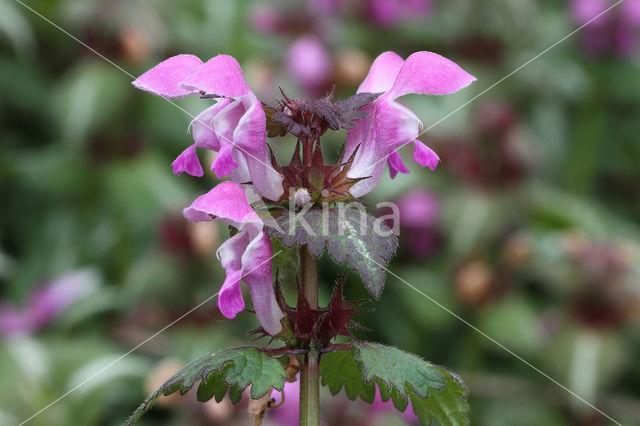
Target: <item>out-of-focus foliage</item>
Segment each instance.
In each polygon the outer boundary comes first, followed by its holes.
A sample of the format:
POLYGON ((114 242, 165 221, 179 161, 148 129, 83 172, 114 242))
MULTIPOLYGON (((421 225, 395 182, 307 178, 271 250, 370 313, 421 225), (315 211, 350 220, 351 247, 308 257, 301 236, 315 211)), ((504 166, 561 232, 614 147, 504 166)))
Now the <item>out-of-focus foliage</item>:
MULTIPOLYGON (((443 159, 435 172, 415 168, 391 181, 386 175, 367 201, 372 208, 378 201, 402 201, 413 190, 429 191, 426 197, 410 197, 400 224, 400 255, 391 261, 383 297, 359 321, 374 331, 358 333, 362 339, 379 340, 417 354, 461 374, 469 386, 473 425, 606 425, 607 420, 445 310, 449 309, 625 425, 640 424, 640 141, 640 78, 640 51, 635 44, 593 49, 593 40, 609 40, 620 26, 621 14, 565 40, 481 96, 473 98, 583 24, 571 10, 578 1, 433 0, 430 7, 381 19, 372 0, 247 1, 37 0, 24 3, 109 59, 111 64, 14 0, 0 0, 0 377, 0 424, 18 424, 67 392, 74 391, 31 420, 30 425, 116 425, 124 421, 140 401, 188 361, 230 345, 246 344, 255 325, 247 313, 230 322, 220 315, 213 299, 181 318, 220 289, 224 276, 214 253, 227 228, 188 223, 179 212, 195 197, 217 183, 211 173, 200 180, 171 174, 170 162, 191 142, 186 130, 191 117, 211 101, 185 98, 176 102, 184 111, 159 98, 137 92, 129 82, 165 57, 182 52, 206 58, 225 52, 239 59, 251 87, 264 102, 272 102, 280 85, 290 94, 321 95, 335 83, 337 100, 353 94, 376 54, 391 49, 404 56, 416 50, 431 50, 452 59, 479 79, 469 89, 448 97, 403 97, 429 129, 422 137, 443 159), (43 291, 78 269, 92 271, 81 296, 43 291), (175 320, 176 324, 146 341, 175 320)), ((149 425, 210 424, 250 424, 243 405, 197 403, 191 394, 184 398, 167 397, 139 423, 149 425)), ((353 424, 401 424, 401 417, 371 415, 364 405, 350 405, 327 394, 322 402, 353 424)), ((321 301, 326 303, 339 268, 329 259, 322 259, 321 301)), ((283 283, 294 286, 292 260, 276 259, 283 283)), ((367 296, 354 273, 344 289, 349 299, 367 296)), ((278 139, 274 146, 277 156, 288 157, 294 147, 289 139, 278 139)), ((335 136, 324 155, 336 157, 342 141, 335 136)), ((627 15, 623 21, 632 38, 638 36, 627 15)))

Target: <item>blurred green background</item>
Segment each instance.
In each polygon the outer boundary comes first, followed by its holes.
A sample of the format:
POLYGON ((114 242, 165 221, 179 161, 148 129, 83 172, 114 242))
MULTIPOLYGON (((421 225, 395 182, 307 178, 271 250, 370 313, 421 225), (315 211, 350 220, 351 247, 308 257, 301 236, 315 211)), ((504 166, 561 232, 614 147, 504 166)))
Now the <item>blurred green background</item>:
MULTIPOLYGON (((261 100, 272 103, 280 86, 292 95, 316 95, 336 84, 338 98, 352 95, 377 54, 390 49, 405 57, 413 51, 432 50, 453 60, 479 79, 471 87, 449 97, 410 96, 403 98, 428 128, 581 25, 580 1, 439 0, 387 2, 382 12, 366 0, 253 1, 33 0, 26 4, 113 62, 106 61, 14 0, 0 0, 0 407, 0 425, 16 425, 79 384, 86 383, 30 421, 30 425, 119 425, 152 389, 185 362, 225 346, 247 343, 255 322, 249 313, 227 321, 211 300, 118 362, 114 361, 215 293, 225 277, 214 251, 229 233, 224 226, 187 223, 180 210, 217 183, 211 173, 200 179, 172 175, 170 163, 192 141, 186 130, 191 118, 170 103, 132 88, 131 79, 170 55, 191 52, 205 59, 223 52, 239 59, 249 84, 261 100)), ((418 220, 402 221, 400 254, 389 265, 395 273, 625 425, 640 425, 640 78, 640 50, 634 43, 638 27, 621 5, 429 130, 422 137, 443 159, 435 172, 416 168, 392 181, 387 174, 366 202, 394 201, 418 210, 418 220)), ((361 322, 373 330, 357 336, 398 346, 458 372, 468 383, 473 425, 605 425, 611 422, 396 278, 389 275, 381 301, 371 303, 375 311, 360 315, 361 322)), ((243 407, 185 399, 168 399, 142 419, 141 425, 250 425, 243 407)), ((339 421, 332 409, 342 402, 325 398, 325 424, 403 424, 397 415, 368 416, 363 404, 339 421)), ((323 257, 321 272, 325 301, 340 267, 323 257)), ((356 274, 351 276, 345 291, 350 299, 367 296, 356 274)), ((200 112, 209 101, 188 98, 176 102, 192 114, 200 112)), ((291 140, 279 138, 271 143, 281 156, 291 150, 291 140)), ((336 133, 326 140, 337 151, 345 134, 336 133)), ((275 259, 283 271, 292 260, 275 259)))

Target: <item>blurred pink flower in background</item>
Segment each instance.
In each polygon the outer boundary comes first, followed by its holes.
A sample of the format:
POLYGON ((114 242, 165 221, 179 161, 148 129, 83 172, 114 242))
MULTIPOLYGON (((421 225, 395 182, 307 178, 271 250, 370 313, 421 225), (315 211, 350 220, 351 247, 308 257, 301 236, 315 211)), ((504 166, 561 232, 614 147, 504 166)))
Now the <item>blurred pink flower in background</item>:
POLYGON ((276 7, 265 1, 255 5, 251 13, 250 20, 251 26, 256 30, 269 33, 288 33, 292 35, 304 32, 318 32, 324 35, 330 35, 334 23, 345 16, 354 17, 363 22, 379 27, 392 27, 407 21, 424 19, 432 12, 432 0, 306 0, 306 7, 285 9, 276 7))
POLYGON ((640 29, 640 0, 626 0, 609 11, 604 12, 615 3, 609 0, 571 0, 571 10, 574 20, 580 25, 588 24, 582 32, 582 42, 585 49, 590 53, 596 55, 609 54, 615 54, 626 56, 632 53, 637 45, 637 34, 640 29))
POLYGON ((400 223, 403 249, 408 252, 413 257, 421 259, 426 257, 433 253, 440 245, 441 238, 437 228, 441 212, 441 203, 435 194, 423 188, 416 188, 403 195, 396 201, 400 214, 400 223))
MULTIPOLYGON (((343 392, 325 401, 326 407, 321 414, 321 425, 347 426, 360 425, 382 425, 387 416, 392 415, 400 416, 408 424, 418 424, 418 418, 414 413, 410 402, 403 413, 396 410, 391 399, 384 402, 377 387, 374 401, 370 404, 358 399, 355 404, 348 401, 343 392), (346 401, 348 403, 347 407, 343 406, 346 401), (348 413, 344 410, 348 407, 348 413)), ((296 382, 285 382, 284 392, 285 400, 283 404, 269 411, 266 417, 268 425, 275 424, 279 426, 297 426, 299 422, 299 394, 300 384, 299 377, 296 382)), ((276 406, 282 401, 281 392, 273 392, 276 406)))
POLYGON ((311 95, 321 95, 332 75, 333 67, 331 56, 322 42, 316 37, 312 35, 304 35, 296 40, 289 49, 287 56, 287 68, 289 72, 298 84, 307 92, 311 95))
POLYGON ((415 188, 398 199, 397 204, 400 210, 400 219, 403 226, 422 228, 433 226, 439 220, 440 214, 440 203, 435 194, 423 188, 415 188))
MULTIPOLYGON (((299 423, 300 380, 299 382, 299 375, 295 382, 285 382, 283 393, 284 393, 285 399, 284 403, 280 406, 268 412, 268 420, 280 426, 297 426, 299 423)), ((274 392, 273 396, 276 404, 280 404, 282 401, 282 392, 274 392)))
POLYGON ((344 1, 342 0, 307 0, 307 4, 308 8, 311 13, 317 13, 327 15, 335 14, 341 11, 344 1))
POLYGON ((280 28, 282 23, 281 20, 281 14, 273 8, 263 4, 258 4, 252 10, 249 18, 251 26, 256 30, 268 33, 276 33, 280 28))
POLYGON ((493 100, 479 106, 476 111, 473 130, 459 136, 452 136, 436 142, 444 161, 445 167, 471 186, 483 190, 493 191, 510 188, 521 183, 535 168, 539 162, 535 144, 529 142, 532 138, 523 124, 516 106, 508 102, 493 100))
POLYGON ((375 24, 386 27, 395 25, 402 21, 420 19, 426 17, 431 11, 432 4, 430 0, 367 0, 367 4, 366 8, 369 19, 375 24))
POLYGON ((418 424, 419 420, 415 414, 411 402, 409 402, 404 412, 398 412, 395 408, 391 399, 387 401, 383 401, 379 390, 376 386, 376 393, 374 401, 367 410, 368 415, 371 422, 377 417, 383 416, 390 412, 395 412, 403 418, 407 424, 418 424))
POLYGON ((75 302, 87 295, 96 288, 98 280, 96 274, 90 270, 79 270, 66 273, 41 287, 37 288, 31 295, 26 305, 21 309, 8 304, 0 305, 0 334, 8 337, 32 333, 44 327, 50 323, 75 302))

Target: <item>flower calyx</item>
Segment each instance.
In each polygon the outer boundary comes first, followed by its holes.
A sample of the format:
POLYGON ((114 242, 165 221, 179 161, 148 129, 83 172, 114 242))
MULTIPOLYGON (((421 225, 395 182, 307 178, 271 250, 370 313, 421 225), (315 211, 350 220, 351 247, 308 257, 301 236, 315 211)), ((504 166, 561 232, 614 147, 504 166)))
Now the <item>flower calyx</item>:
POLYGON ((324 158, 319 140, 314 141, 309 144, 310 148, 305 148, 306 142, 298 140, 296 147, 289 165, 282 167, 278 165, 272 152, 271 156, 272 164, 277 171, 282 174, 285 191, 278 202, 284 205, 292 203, 299 207, 308 203, 317 204, 352 201, 356 200, 350 194, 349 189, 358 182, 367 178, 351 178, 347 176, 356 154, 356 149, 347 161, 334 164, 326 164, 324 158))
MULTIPOLYGON (((283 331, 276 338, 282 339, 290 348, 307 348, 314 345, 320 349, 330 347, 332 339, 338 336, 345 336, 355 340, 356 339, 350 330, 355 328, 363 330, 368 330, 353 319, 356 314, 372 310, 370 307, 361 307, 367 300, 346 301, 343 296, 343 288, 347 273, 339 276, 330 301, 327 307, 314 309, 310 305, 298 282, 298 296, 297 305, 294 309, 286 303, 280 282, 276 276, 276 294, 279 306, 285 313, 283 331)), ((262 329, 258 328, 250 333, 264 337, 268 336, 262 329)))

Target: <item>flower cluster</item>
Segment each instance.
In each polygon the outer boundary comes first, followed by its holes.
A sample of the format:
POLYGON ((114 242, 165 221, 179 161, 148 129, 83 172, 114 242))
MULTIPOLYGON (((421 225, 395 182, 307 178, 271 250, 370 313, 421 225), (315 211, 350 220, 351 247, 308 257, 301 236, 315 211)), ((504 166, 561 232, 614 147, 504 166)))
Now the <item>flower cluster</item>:
POLYGON ((385 52, 376 59, 354 97, 332 104, 332 94, 316 100, 292 99, 286 96, 275 108, 261 103, 247 85, 238 61, 227 55, 218 55, 204 63, 193 55, 178 55, 163 61, 133 82, 136 87, 167 98, 195 95, 214 100, 214 104, 196 116, 188 127, 194 142, 172 163, 174 174, 187 173, 193 176, 205 175, 196 150, 204 149, 216 152, 211 168, 218 178, 229 176, 231 180, 223 182, 195 200, 183 213, 190 221, 221 221, 237 229, 237 233, 219 247, 218 256, 227 273, 218 298, 218 306, 225 316, 232 318, 245 307, 239 281, 247 283, 257 317, 263 330, 274 336, 282 330, 281 321, 285 315, 278 303, 272 284, 272 245, 264 230, 265 223, 252 207, 247 194, 253 194, 271 204, 283 205, 356 199, 370 192, 380 181, 386 162, 392 178, 398 173, 409 173, 396 149, 408 144, 414 144, 413 160, 424 167, 435 168, 439 160, 437 155, 418 139, 421 123, 414 113, 396 100, 409 93, 440 95, 456 92, 471 83, 475 78, 449 60, 432 52, 417 52, 404 59, 392 52, 385 52), (347 141, 337 164, 325 164, 319 138, 326 130, 347 129, 347 141), (283 166, 278 164, 267 142, 268 137, 282 136, 287 133, 297 136, 298 145, 291 164, 283 166))

